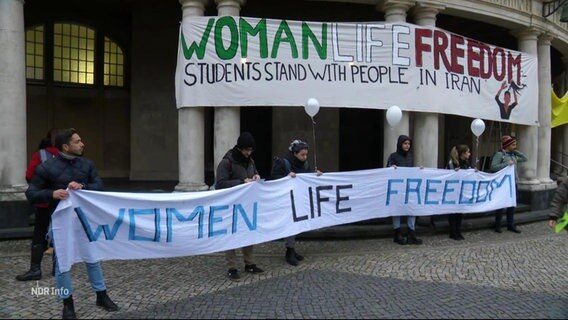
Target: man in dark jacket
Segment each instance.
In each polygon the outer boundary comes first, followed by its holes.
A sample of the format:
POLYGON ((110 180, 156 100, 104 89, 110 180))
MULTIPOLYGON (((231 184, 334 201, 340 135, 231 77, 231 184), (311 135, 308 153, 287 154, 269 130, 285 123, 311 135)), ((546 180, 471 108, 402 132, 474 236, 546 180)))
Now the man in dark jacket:
MULTIPOLYGON (((32 204, 41 203, 47 203, 51 214, 55 210, 60 200, 68 198, 69 194, 67 189, 76 190, 102 190, 103 183, 91 161, 82 157, 84 145, 80 137, 74 129, 67 129, 60 132, 55 139, 55 145, 60 151, 58 156, 43 163, 38 166, 26 192, 26 197, 32 204)), ((108 311, 115 311, 119 308, 109 297, 106 292, 106 288, 100 263, 86 263, 88 275, 92 287, 97 293, 96 305, 108 311)), ((73 291, 70 271, 61 273, 56 262, 55 278, 56 286, 59 290, 59 296, 63 301, 63 319, 69 319, 76 318, 72 295, 73 291)), ((50 238, 53 239, 51 229, 50 225, 50 238)))
POLYGON ((550 205, 549 224, 550 228, 554 229, 559 219, 563 217, 566 207, 568 203, 568 180, 564 180, 558 187, 552 200, 550 205))
MULTIPOLYGON (((243 132, 239 137, 235 146, 227 152, 217 167, 216 176, 216 189, 224 189, 233 187, 242 184, 260 180, 255 164, 251 156, 256 146, 255 140, 251 134, 247 132, 243 132)), ((240 276, 237 267, 236 249, 232 249, 225 252, 228 269, 228 278, 235 281, 240 281, 240 276)), ((241 248, 244 257, 245 267, 245 272, 255 274, 264 272, 261 268, 257 267, 253 260, 253 246, 252 245, 241 248)))
MULTIPOLYGON (((397 142, 397 151, 390 155, 387 161, 387 167, 392 167, 395 169, 398 167, 414 167, 414 162, 412 154, 410 150, 412 145, 412 140, 407 135, 399 135, 397 142)), ((403 238, 401 228, 401 216, 392 216, 394 232, 394 242, 402 245, 407 244, 415 244, 419 245, 422 244, 422 240, 417 238, 415 231, 416 216, 407 216, 408 236, 403 238)))

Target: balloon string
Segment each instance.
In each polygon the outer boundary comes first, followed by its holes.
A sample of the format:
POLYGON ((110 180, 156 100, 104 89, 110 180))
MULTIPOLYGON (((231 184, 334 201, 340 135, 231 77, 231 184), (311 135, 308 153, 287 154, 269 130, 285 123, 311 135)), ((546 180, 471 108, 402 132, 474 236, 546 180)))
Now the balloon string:
POLYGON ((479 157, 478 152, 479 146, 478 148, 479 144, 479 138, 480 137, 476 136, 476 159, 475 166, 479 169, 480 169, 479 166, 479 157))
POLYGON ((315 127, 316 123, 313 117, 311 117, 313 129, 313 136, 314 154, 314 159, 315 171, 317 172, 318 169, 317 164, 317 160, 316 143, 316 136, 315 127))

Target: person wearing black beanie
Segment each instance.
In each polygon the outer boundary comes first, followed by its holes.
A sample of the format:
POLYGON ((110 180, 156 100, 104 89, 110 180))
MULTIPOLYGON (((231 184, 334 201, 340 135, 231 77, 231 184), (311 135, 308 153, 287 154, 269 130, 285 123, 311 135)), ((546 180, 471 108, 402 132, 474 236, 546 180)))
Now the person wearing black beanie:
POLYGON ((238 137, 237 142, 237 147, 242 150, 248 148, 256 149, 256 143, 254 138, 251 133, 247 132, 244 132, 238 137))
MULTIPOLYGON (((247 132, 243 132, 238 138, 235 146, 227 152, 217 167, 215 189, 222 189, 230 188, 241 184, 248 183, 260 180, 260 177, 256 168, 254 161, 251 156, 256 147, 256 143, 251 133, 247 132)), ((228 276, 230 280, 239 281, 241 278, 237 268, 237 258, 235 249, 225 251, 225 255, 228 269, 228 276)), ((253 250, 253 246, 252 245, 241 248, 244 257, 245 267, 245 272, 255 274, 265 272, 254 263, 253 250)))

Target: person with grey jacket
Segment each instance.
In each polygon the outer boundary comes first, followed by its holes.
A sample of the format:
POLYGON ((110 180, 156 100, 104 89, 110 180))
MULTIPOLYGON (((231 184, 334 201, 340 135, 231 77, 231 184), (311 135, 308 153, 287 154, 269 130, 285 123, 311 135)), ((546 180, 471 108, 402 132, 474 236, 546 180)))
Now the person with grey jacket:
MULTIPOLYGON (((510 165, 515 165, 515 175, 517 181, 518 179, 518 169, 517 164, 528 161, 526 156, 521 152, 517 150, 517 141, 515 137, 507 135, 502 137, 502 148, 493 155, 491 163, 491 172, 497 172, 510 165)), ((501 224, 503 213, 505 213, 507 218, 507 229, 512 232, 517 233, 522 233, 514 224, 514 220, 515 206, 507 208, 497 209, 495 217, 495 232, 501 233, 501 224)))
MULTIPOLYGON (((256 143, 252 135, 248 132, 244 132, 238 137, 237 144, 227 152, 217 167, 216 174, 216 189, 224 189, 233 187, 241 184, 248 183, 260 180, 260 177, 256 168, 254 161, 251 156, 256 147, 256 143)), ((237 268, 237 258, 235 249, 225 251, 225 255, 228 268, 228 278, 235 281, 240 281, 240 275, 237 268)), ((254 263, 253 250, 253 246, 252 245, 241 248, 244 257, 245 267, 245 272, 255 274, 265 272, 254 263)))

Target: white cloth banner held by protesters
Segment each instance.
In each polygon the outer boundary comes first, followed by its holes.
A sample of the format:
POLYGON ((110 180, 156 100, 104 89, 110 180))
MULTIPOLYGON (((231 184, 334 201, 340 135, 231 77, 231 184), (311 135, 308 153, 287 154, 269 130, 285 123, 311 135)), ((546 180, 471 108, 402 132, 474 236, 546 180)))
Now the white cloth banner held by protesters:
POLYGON ((60 202, 52 217, 53 236, 60 269, 65 272, 75 263, 80 261, 93 262, 102 260, 176 257, 211 253, 265 242, 325 227, 396 215, 433 215, 457 212, 467 213, 488 211, 516 205, 516 195, 514 167, 510 166, 494 174, 464 170, 450 170, 407 168, 389 168, 325 174, 319 177, 314 174, 298 174, 296 178, 287 177, 273 181, 264 181, 245 184, 228 189, 191 193, 128 193, 85 191, 70 191, 70 197, 60 202))
POLYGON ((344 23, 277 20, 242 17, 188 17, 183 19, 180 29, 175 83, 177 107, 230 106, 279 106, 292 107, 303 106, 308 99, 316 96, 322 107, 342 107, 384 109, 397 104, 402 110, 442 113, 530 125, 538 125, 538 71, 537 56, 490 45, 436 28, 403 23, 370 22, 362 23, 344 23))

